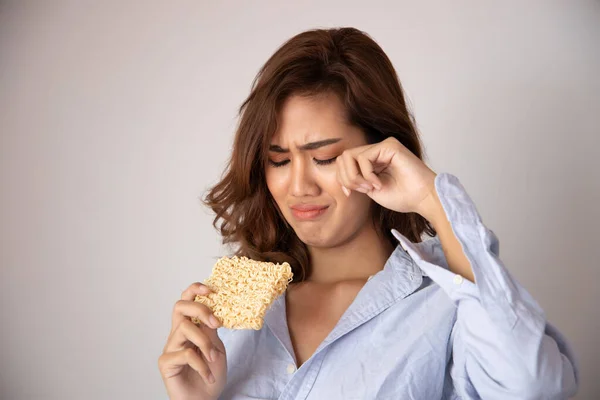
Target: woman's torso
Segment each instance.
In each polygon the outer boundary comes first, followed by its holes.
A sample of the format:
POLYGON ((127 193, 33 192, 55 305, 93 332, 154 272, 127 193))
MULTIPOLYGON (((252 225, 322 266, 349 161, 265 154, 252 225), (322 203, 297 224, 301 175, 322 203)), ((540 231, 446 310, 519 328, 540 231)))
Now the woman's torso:
POLYGON ((291 339, 295 354, 298 368, 309 358, 333 329, 367 280, 355 280, 331 285, 323 285, 306 282, 299 284, 291 284, 286 293, 287 322, 291 339))
POLYGON ((321 309, 316 305, 324 303, 310 297, 296 296, 302 293, 292 289, 289 303, 285 294, 276 298, 264 317, 264 326, 259 330, 231 330, 220 327, 219 334, 226 346, 228 367, 227 385, 220 400, 268 399, 287 400, 409 399, 427 400, 452 398, 452 381, 448 378, 447 367, 451 357, 451 335, 456 319, 456 307, 446 293, 429 278, 425 277, 405 253, 399 247, 382 270, 366 283, 337 288, 337 291, 319 294, 330 302, 321 309))
MULTIPOLYGON (((269 324, 258 331, 248 330, 231 330, 226 332, 223 339, 227 349, 228 369, 228 385, 220 400, 272 399, 285 400, 314 400, 326 398, 331 400, 366 399, 413 399, 426 400, 448 398, 446 392, 451 391, 446 372, 450 358, 451 334, 456 318, 456 308, 436 284, 430 286, 392 304, 379 313, 368 308, 347 313, 334 325, 334 316, 319 325, 314 325, 321 319, 314 317, 298 328, 291 327, 287 332, 280 312, 276 311, 270 317, 269 324), (291 341, 292 336, 298 337, 307 334, 307 338, 291 341), (310 334, 311 325, 319 334, 310 334)), ((292 317, 289 323, 293 326, 301 322, 292 317)))

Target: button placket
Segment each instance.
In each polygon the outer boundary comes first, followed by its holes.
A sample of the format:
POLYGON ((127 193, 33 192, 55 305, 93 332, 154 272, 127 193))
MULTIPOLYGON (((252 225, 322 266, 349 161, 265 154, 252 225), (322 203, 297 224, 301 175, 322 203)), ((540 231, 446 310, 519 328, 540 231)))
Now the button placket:
POLYGON ((456 274, 453 280, 454 284, 459 285, 461 285, 463 282, 464 278, 460 275, 456 274))
POLYGON ((287 369, 287 373, 291 375, 292 374, 296 371, 296 367, 295 365, 290 363, 289 365, 288 363, 287 369))

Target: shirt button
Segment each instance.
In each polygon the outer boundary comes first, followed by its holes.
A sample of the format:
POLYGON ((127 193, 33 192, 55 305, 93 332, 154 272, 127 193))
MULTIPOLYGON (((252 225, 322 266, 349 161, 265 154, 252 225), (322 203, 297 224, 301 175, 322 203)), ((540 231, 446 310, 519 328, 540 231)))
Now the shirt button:
POLYGON ((463 277, 457 274, 458 275, 455 275, 453 280, 456 285, 460 285, 463 281, 463 277))
POLYGON ((294 364, 288 364, 287 369, 287 373, 289 374, 293 374, 295 372, 296 368, 294 364))

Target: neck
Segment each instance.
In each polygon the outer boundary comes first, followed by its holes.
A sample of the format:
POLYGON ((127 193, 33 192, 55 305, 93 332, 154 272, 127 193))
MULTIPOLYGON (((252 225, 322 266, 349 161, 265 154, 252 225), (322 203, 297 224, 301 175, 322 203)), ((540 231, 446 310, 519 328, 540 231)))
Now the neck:
POLYGON ((311 274, 307 281, 315 283, 330 284, 354 280, 366 280, 370 276, 375 274, 384 268, 385 263, 395 248, 387 239, 379 236, 373 224, 365 224, 364 228, 344 242, 334 247, 309 247, 312 270, 311 274))

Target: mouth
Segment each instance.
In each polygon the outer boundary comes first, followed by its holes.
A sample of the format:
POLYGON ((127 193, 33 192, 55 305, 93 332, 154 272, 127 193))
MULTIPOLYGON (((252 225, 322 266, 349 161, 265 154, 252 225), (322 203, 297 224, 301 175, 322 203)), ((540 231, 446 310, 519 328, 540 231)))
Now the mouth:
POLYGON ((292 213, 296 219, 301 220, 313 220, 317 219, 323 215, 327 210, 329 206, 319 207, 314 206, 306 207, 297 206, 291 208, 292 213))

